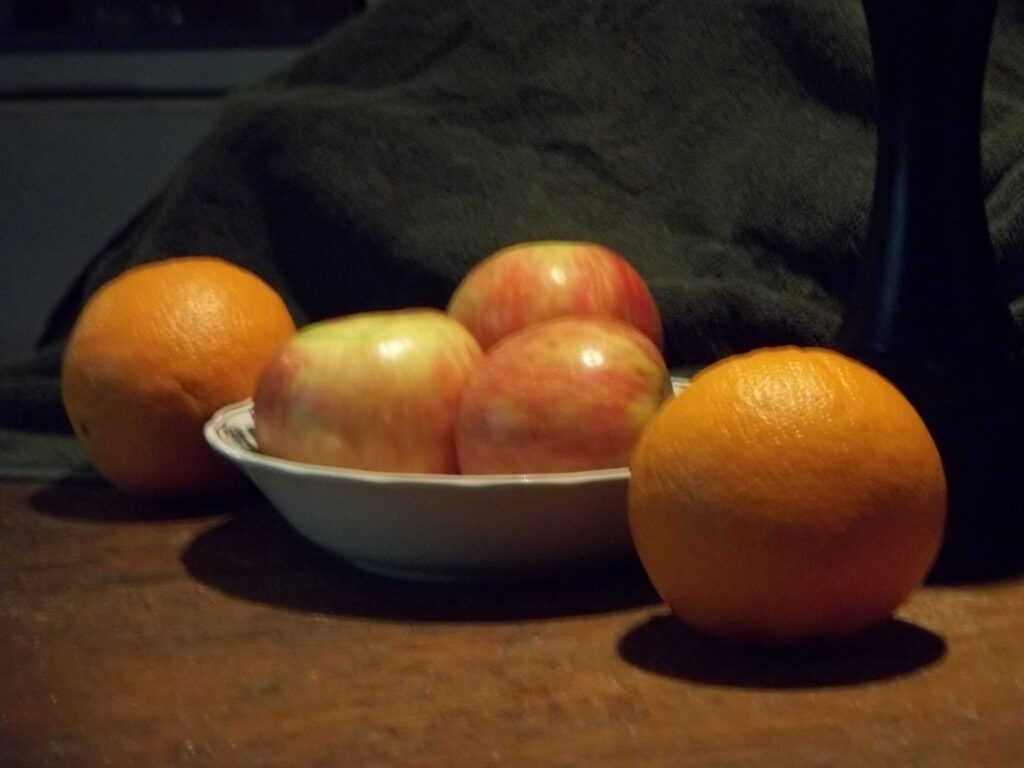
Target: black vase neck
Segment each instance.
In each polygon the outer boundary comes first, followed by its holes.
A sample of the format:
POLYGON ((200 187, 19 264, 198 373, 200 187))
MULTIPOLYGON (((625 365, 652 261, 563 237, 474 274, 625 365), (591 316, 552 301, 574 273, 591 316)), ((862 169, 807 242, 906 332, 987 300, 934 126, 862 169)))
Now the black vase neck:
POLYGON ((864 257, 866 264, 840 333, 840 343, 877 354, 924 355, 940 344, 944 354, 973 350, 979 333, 994 334, 1002 341, 1011 330, 1008 309, 999 303, 995 263, 987 226, 981 182, 980 142, 983 83, 996 0, 864 0, 875 73, 877 134, 877 157, 875 187, 864 257))
POLYGON ((864 0, 875 72, 878 141, 875 189, 861 269, 837 341, 837 347, 875 367, 899 387, 924 418, 942 454, 949 490, 949 517, 943 551, 934 572, 945 578, 980 578, 1024 571, 1024 357, 1007 301, 1001 294, 981 189, 980 133, 983 85, 996 0, 864 0))

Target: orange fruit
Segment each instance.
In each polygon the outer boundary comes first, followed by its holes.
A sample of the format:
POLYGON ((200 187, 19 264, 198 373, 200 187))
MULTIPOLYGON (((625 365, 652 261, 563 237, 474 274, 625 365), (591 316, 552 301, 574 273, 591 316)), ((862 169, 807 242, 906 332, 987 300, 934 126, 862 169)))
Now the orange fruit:
POLYGON ((173 258, 132 268, 101 287, 85 304, 68 339, 62 363, 61 386, 63 403, 74 432, 97 471, 121 490, 145 496, 166 496, 221 489, 236 478, 230 466, 206 445, 202 431, 205 422, 217 408, 251 396, 260 373, 278 347, 295 332, 295 325, 279 294, 254 274, 215 257, 193 256, 173 258))
POLYGON ((702 371, 646 425, 630 460, 629 521, 638 554, 656 590, 676 616, 702 633, 730 640, 779 644, 853 635, 884 621, 923 582, 939 551, 946 517, 946 483, 939 453, 922 419, 896 387, 872 369, 830 350, 787 347, 760 350, 726 359, 702 371))

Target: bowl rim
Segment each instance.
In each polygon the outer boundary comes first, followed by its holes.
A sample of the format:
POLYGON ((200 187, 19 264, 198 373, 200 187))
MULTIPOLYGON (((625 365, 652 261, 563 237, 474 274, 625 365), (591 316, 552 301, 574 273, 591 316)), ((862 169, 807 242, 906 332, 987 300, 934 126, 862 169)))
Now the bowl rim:
MULTIPOLYGON (((253 401, 252 397, 220 407, 204 424, 203 432, 208 444, 216 451, 239 465, 256 467, 288 475, 315 478, 353 481, 370 484, 438 486, 448 488, 482 488, 508 486, 547 485, 574 485, 597 482, 616 482, 629 479, 629 467, 545 473, 487 474, 454 474, 375 471, 315 464, 274 457, 259 452, 256 446, 251 449, 244 449, 224 438, 221 432, 227 426, 248 428, 252 422, 253 401)), ((676 394, 688 385, 688 378, 672 376, 672 383, 676 394)))
POLYGON ((390 472, 337 467, 302 462, 270 456, 254 450, 243 449, 225 439, 219 431, 226 426, 239 426, 238 421, 251 419, 252 409, 251 398, 218 409, 204 427, 206 438, 213 448, 226 457, 240 464, 258 467, 289 475, 356 481, 364 483, 392 485, 427 485, 470 488, 542 484, 550 485, 577 484, 587 482, 624 480, 630 476, 628 467, 566 472, 506 474, 454 474, 402 472, 390 472))

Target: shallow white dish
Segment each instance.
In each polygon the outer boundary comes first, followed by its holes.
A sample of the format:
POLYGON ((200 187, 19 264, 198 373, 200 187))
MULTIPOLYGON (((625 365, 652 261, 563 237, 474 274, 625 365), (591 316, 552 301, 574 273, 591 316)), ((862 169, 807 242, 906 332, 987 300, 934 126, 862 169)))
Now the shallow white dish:
MULTIPOLYGON (((566 473, 511 475, 433 475, 349 470, 288 461, 260 454, 254 437, 251 400, 221 408, 205 426, 206 439, 215 450, 239 466, 299 534, 364 570, 419 581, 490 581, 529 577, 566 569, 610 563, 630 556, 633 550, 626 515, 628 468, 566 473)), ((672 380, 677 391, 686 385, 683 379, 672 380)))

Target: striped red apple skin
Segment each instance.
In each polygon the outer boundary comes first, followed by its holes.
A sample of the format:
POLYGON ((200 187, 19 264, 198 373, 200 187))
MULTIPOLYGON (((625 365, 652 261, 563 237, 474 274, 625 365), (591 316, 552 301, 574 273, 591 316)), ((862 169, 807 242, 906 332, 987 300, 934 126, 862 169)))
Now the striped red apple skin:
POLYGON ((502 338, 531 324, 567 316, 607 317, 619 320, 640 330, 660 349, 663 344, 661 319, 654 299, 645 281, 626 259, 603 245, 585 242, 543 241, 514 245, 490 255, 470 270, 455 290, 448 305, 448 313, 467 327, 486 351, 502 338))
POLYGON ((450 474, 459 471, 454 442, 454 426, 465 383, 483 355, 478 343, 465 328, 439 310, 415 309, 361 313, 306 326, 287 342, 263 372, 254 395, 254 430, 261 452, 276 457, 314 464, 378 471, 450 474))
POLYGON ((461 472, 469 474, 537 473, 579 471, 626 466, 642 428, 672 393, 670 374, 659 350, 648 337, 632 326, 605 318, 563 318, 532 325, 499 341, 470 375, 464 391, 455 430, 455 440, 461 472))

